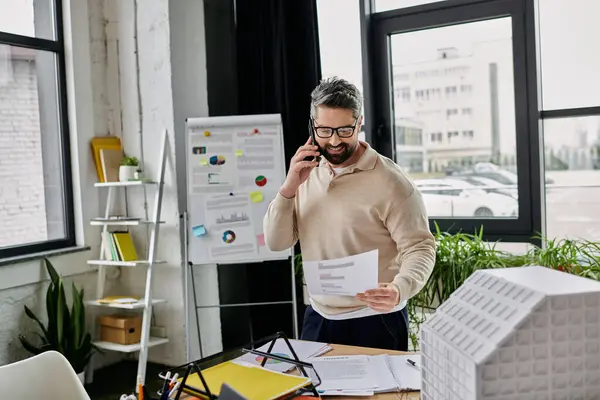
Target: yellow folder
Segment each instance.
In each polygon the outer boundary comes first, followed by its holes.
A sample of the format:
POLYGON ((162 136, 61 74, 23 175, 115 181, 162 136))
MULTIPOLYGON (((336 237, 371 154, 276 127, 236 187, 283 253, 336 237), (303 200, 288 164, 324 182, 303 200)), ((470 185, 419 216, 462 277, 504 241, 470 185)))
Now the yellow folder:
MULTIPOLYGON (((258 366, 241 364, 231 361, 230 361, 202 370, 202 374, 212 394, 219 395, 222 383, 227 383, 230 387, 238 392, 248 400, 263 400, 276 399, 287 394, 294 392, 303 387, 308 386, 311 382, 310 378, 285 374, 273 371, 258 366)), ((204 391, 204 386, 197 373, 189 375, 186 381, 186 386, 190 386, 204 391)), ((206 398, 199 393, 186 388, 183 390, 194 396, 198 396, 204 398, 206 398)))

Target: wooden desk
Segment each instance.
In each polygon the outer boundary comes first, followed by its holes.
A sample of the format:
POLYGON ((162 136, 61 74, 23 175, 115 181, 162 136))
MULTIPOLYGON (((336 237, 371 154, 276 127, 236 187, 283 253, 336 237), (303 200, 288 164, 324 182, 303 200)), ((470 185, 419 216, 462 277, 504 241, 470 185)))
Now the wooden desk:
MULTIPOLYGON (((376 355, 387 354, 391 355, 414 354, 412 353, 403 352, 379 349, 367 348, 362 347, 331 344, 332 350, 322 356, 351 355, 376 355)), ((400 393, 390 393, 378 394, 371 397, 359 396, 361 397, 341 396, 334 396, 326 397, 326 399, 337 400, 365 400, 369 399, 382 400, 420 400, 420 392, 402 392, 400 393)), ((196 398, 183 394, 182 393, 181 400, 197 399, 196 398)))
MULTIPOLYGON (((333 344, 330 346, 334 349, 323 356, 350 355, 376 355, 387 354, 392 355, 413 354, 404 352, 386 350, 342 345, 333 344)), ((416 400, 420 399, 420 392, 404 392, 402 393, 390 393, 380 394, 370 397, 339 397, 339 400, 345 400, 349 399, 356 400, 374 399, 379 400, 390 400, 394 399, 411 400, 416 400)), ((332 399, 335 397, 327 397, 332 399)))

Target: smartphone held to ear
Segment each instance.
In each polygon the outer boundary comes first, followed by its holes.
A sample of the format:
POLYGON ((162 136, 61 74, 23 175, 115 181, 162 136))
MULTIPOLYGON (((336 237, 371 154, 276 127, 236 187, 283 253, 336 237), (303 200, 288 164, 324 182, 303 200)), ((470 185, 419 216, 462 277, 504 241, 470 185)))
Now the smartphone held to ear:
MULTIPOLYGON (((308 127, 309 131, 309 134, 311 138, 311 141, 313 145, 317 145, 317 141, 316 141, 314 129, 312 123, 312 119, 309 119, 309 123, 308 127)), ((305 157, 304 161, 313 161, 320 162, 320 156, 307 156, 309 157, 305 157)))

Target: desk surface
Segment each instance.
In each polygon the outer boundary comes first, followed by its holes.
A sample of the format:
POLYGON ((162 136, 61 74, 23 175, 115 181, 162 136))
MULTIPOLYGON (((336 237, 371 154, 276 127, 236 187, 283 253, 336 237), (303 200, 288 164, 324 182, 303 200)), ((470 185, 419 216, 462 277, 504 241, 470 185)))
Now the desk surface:
MULTIPOLYGON (((412 353, 370 348, 332 344, 331 347, 334 349, 323 355, 325 356, 346 355, 375 355, 388 354, 393 355, 412 354, 412 353)), ((338 397, 339 396, 326 397, 327 399, 338 400, 365 400, 369 399, 382 400, 420 400, 420 392, 403 392, 401 393, 390 393, 380 394, 370 397, 352 397, 348 396, 338 397)), ((180 399, 190 399, 190 396, 183 395, 180 399)))
MULTIPOLYGON (((412 354, 410 353, 378 349, 333 344, 330 346, 334 349, 323 356, 346 355, 375 355, 388 354, 393 355, 412 354)), ((352 399, 361 400, 369 399, 384 400, 400 399, 405 400, 416 400, 420 399, 420 392, 404 392, 402 393, 392 393, 378 394, 372 397, 339 397, 340 400, 352 399)), ((328 398, 332 399, 335 397, 330 397, 328 398)))

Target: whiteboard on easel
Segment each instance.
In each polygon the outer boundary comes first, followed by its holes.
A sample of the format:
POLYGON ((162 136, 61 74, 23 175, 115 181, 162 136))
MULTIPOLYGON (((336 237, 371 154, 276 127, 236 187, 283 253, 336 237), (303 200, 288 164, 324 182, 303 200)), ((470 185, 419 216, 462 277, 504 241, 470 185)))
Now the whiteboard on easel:
POLYGON ((286 176, 282 123, 280 114, 188 118, 186 124, 186 154, 188 193, 187 205, 188 223, 188 260, 195 265, 216 263, 220 264, 242 262, 246 263, 286 259, 291 256, 292 250, 277 252, 271 251, 265 244, 263 229, 263 219, 269 204, 275 197, 286 176))

